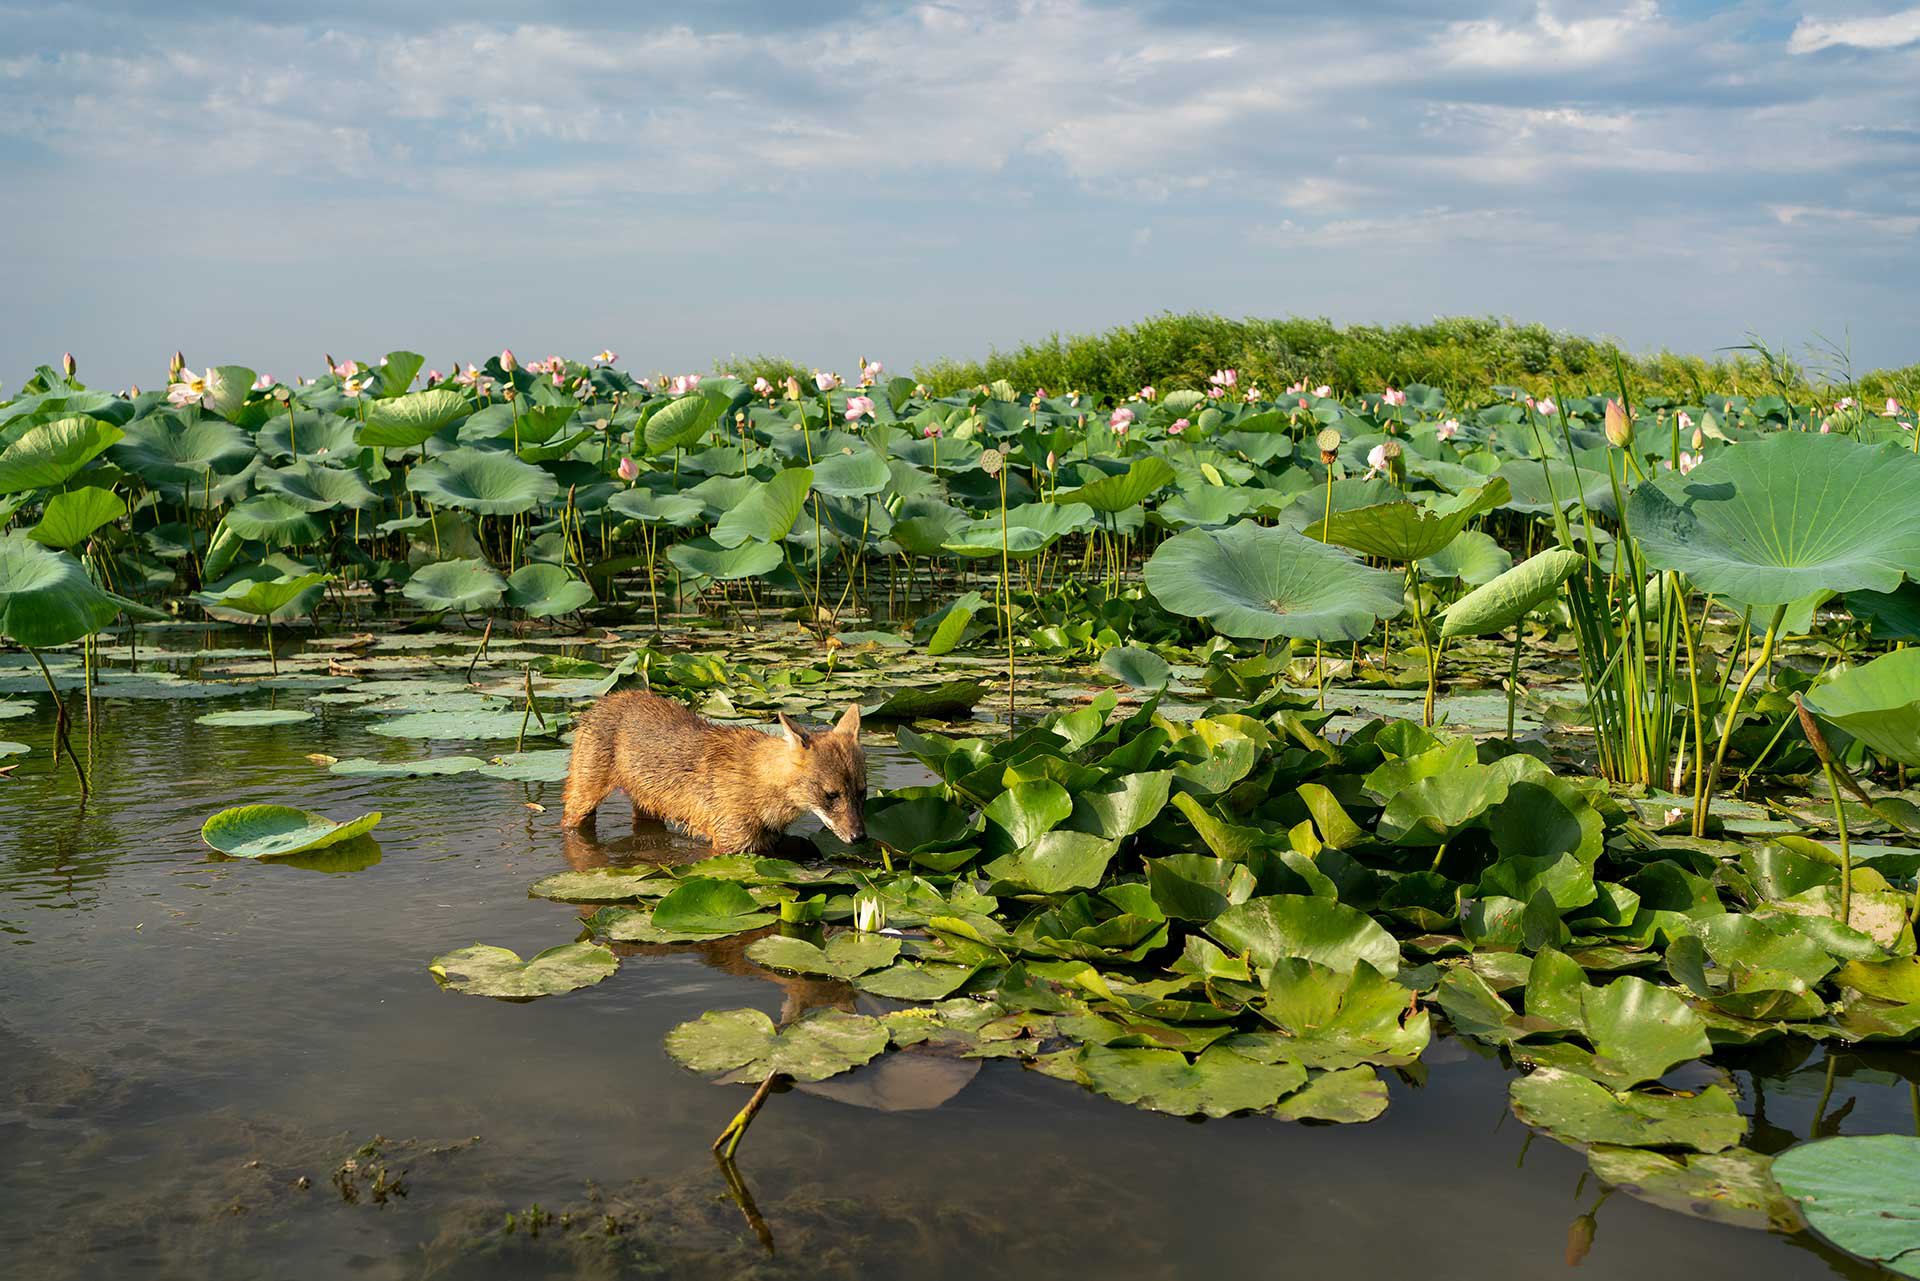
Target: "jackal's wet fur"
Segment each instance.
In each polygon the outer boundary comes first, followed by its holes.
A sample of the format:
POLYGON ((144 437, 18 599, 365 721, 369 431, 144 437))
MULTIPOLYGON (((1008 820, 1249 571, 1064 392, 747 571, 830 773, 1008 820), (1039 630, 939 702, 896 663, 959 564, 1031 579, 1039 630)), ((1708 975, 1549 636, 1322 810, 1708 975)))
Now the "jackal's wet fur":
POLYGON ((636 819, 648 816, 668 821, 710 840, 716 853, 756 851, 767 849, 786 826, 810 811, 845 841, 864 837, 865 761, 859 742, 860 709, 852 704, 830 731, 808 732, 782 713, 779 735, 713 724, 672 700, 642 691, 615 693, 592 708, 577 725, 565 791, 564 827, 592 826, 595 809, 615 788, 628 792, 636 819))

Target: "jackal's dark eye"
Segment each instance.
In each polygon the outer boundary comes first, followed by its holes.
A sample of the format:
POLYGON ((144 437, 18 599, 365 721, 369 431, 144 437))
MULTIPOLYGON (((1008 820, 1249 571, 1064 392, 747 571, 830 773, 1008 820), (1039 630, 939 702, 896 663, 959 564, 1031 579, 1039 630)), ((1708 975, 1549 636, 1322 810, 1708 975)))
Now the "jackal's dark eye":
POLYGON ((837 805, 842 799, 841 793, 837 791, 831 791, 825 794, 824 800, 827 805, 837 805))

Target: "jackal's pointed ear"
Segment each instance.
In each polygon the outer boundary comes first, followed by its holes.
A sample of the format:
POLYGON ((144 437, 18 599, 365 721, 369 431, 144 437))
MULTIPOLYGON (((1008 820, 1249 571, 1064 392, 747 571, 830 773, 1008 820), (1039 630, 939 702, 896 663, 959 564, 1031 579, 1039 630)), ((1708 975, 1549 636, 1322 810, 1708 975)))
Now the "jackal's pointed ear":
POLYGON ((778 713, 777 718, 784 738, 793 746, 804 748, 809 745, 809 735, 790 717, 784 713, 778 713))
POLYGON ((855 737, 859 733, 861 726, 861 709, 859 704, 855 702, 850 704, 836 723, 833 732, 855 737))

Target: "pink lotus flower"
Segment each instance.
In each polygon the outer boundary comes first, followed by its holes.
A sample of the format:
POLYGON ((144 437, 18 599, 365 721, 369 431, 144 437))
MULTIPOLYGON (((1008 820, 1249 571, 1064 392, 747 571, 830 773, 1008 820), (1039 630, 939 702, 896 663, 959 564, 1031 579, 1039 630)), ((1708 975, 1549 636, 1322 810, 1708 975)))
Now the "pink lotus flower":
POLYGON ((1683 475, 1690 473, 1703 461, 1703 455, 1684 451, 1680 455, 1678 461, 1678 471, 1683 475))
POLYGON ((1122 406, 1115 409, 1109 418, 1109 426, 1116 431, 1124 433, 1130 425, 1136 418, 1134 411, 1122 406))
POLYGON ((594 358, 601 366, 611 366, 617 359, 617 355, 609 349, 605 349, 594 358))
POLYGON ((653 381, 646 377, 640 377, 635 380, 637 384, 642 390, 649 391, 653 390, 653 381))
POLYGON ((1284 394, 1296 394, 1306 390, 1305 382, 1302 380, 1288 386, 1285 390, 1284 394))
POLYGON ((857 395, 848 398, 846 405, 846 418, 848 422, 856 422, 863 418, 871 417, 874 411, 874 402, 870 397, 857 395))
POLYGON ((1248 404, 1256 403, 1261 399, 1262 395, 1261 389, 1257 385, 1249 387, 1243 395, 1243 401, 1248 404))
POLYGON ((1314 389, 1313 394, 1317 397, 1323 399, 1329 397, 1331 393, 1330 385, 1321 384, 1314 389))
POLYGON ((824 393, 837 389, 841 386, 841 380, 835 373, 815 371, 814 380, 817 390, 824 393))
POLYGON ((879 379, 884 372, 884 366, 880 361, 867 362, 863 360, 861 366, 861 381, 863 386, 871 386, 879 379))
POLYGON ((1175 420, 1167 429, 1169 435, 1181 435, 1190 425, 1189 420, 1183 417, 1175 420))
POLYGON ((671 394, 678 396, 685 395, 697 389, 701 381, 701 375, 697 374, 674 375, 669 383, 671 394))
POLYGON ((1138 398, 1145 401, 1152 402, 1157 399, 1157 391, 1155 387, 1151 385, 1146 385, 1141 387, 1138 393, 1138 398))
POLYGON ((1219 386, 1212 386, 1208 388, 1207 394, 1209 398, 1216 399, 1223 398, 1226 394, 1226 388, 1219 386))
POLYGON ((637 479, 639 469, 636 460, 631 457, 623 457, 618 464, 617 473, 622 480, 630 483, 637 479))
POLYGON ((1238 379, 1237 369, 1223 368, 1215 371, 1209 378, 1209 382, 1212 386, 1224 389, 1232 388, 1237 385, 1238 379))
POLYGON ((1883 416, 1891 418, 1902 412, 1902 406, 1893 396, 1886 399, 1883 416))
POLYGON ((1310 401, 1305 397, 1300 397, 1297 401, 1297 407, 1304 410, 1310 408, 1310 401))
POLYGON ((930 423, 925 426, 923 430, 923 437, 930 439, 941 437, 942 430, 939 425, 930 423))
POLYGON ((444 375, 437 369, 430 369, 427 374, 425 385, 430 388, 435 386, 444 381, 444 375))
POLYGON ((262 373, 257 376, 252 385, 252 389, 258 391, 268 390, 276 383, 270 374, 262 373))
POLYGON ((1461 425, 1457 419, 1450 418, 1441 424, 1436 433, 1437 438, 1443 441, 1452 440, 1457 436, 1461 425))
POLYGON ((351 399, 358 398, 367 392, 369 388, 369 380, 353 377, 348 377, 341 383, 340 390, 343 395, 351 399))
POLYGON ((1685 410, 1678 412, 1676 421, 1680 431, 1690 431, 1694 429, 1695 423, 1693 419, 1685 410))
POLYGON ((1385 443, 1372 447, 1367 455, 1368 469, 1368 478, 1377 475, 1385 475, 1388 470, 1388 458, 1385 443))
POLYGON ((562 372, 556 370, 551 373, 551 384, 556 388, 564 388, 566 381, 562 372))
POLYGON ((1836 412, 1844 411, 1855 407, 1856 403, 1854 397, 1849 396, 1843 398, 1837 402, 1834 407, 1836 412))
POLYGON ((503 349, 500 354, 499 361, 501 368, 509 374, 515 372, 518 367, 518 362, 510 349, 503 349))
POLYGON ((923 398, 930 394, 929 389, 924 383, 916 383, 914 390, 914 395, 923 398))
POLYGON ((1543 398, 1534 405, 1535 411, 1544 416, 1553 416, 1557 411, 1557 406, 1551 398, 1543 398))
POLYGON ((1406 405, 1406 396, 1404 391, 1389 387, 1381 395, 1382 403, 1388 406, 1399 407, 1406 405))
POLYGON ((1830 434, 1832 429, 1832 424, 1831 420, 1823 420, 1818 428, 1819 434, 1830 434))
POLYGON ((756 378, 751 389, 759 396, 771 396, 774 390, 773 386, 764 376, 756 378))

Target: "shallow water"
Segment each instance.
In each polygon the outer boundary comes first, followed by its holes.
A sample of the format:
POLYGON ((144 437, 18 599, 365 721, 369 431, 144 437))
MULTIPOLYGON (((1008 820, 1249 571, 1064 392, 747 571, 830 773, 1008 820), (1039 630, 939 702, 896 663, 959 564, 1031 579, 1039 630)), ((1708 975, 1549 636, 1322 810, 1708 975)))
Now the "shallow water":
MULTIPOLYGON (((689 856, 695 847, 656 829, 635 835, 610 803, 597 841, 568 844, 558 830, 558 784, 513 784, 475 775, 398 779, 334 777, 306 754, 394 756, 425 750, 370 735, 355 709, 262 690, 212 703, 102 700, 92 763, 97 795, 82 809, 70 775, 50 778, 51 712, 0 722, 0 736, 33 745, 0 793, 0 1248, 7 1277, 956 1277, 1077 1272, 1123 1279, 1224 1275, 1516 1277, 1563 1273, 1570 1226, 1602 1197, 1580 1154, 1527 1132, 1507 1111, 1508 1069, 1465 1042, 1441 1040, 1408 1075, 1388 1073, 1393 1105, 1371 1125, 1317 1127, 1246 1117, 1198 1123, 1132 1110, 1001 1060, 975 1065, 896 1055, 833 1084, 774 1095, 742 1145, 739 1170, 774 1247, 767 1253, 707 1149, 747 1093, 682 1071, 661 1048, 667 1029, 708 1009, 853 999, 825 983, 778 985, 726 947, 630 950, 612 979, 562 997, 515 1005, 440 991, 425 967, 434 955, 477 941, 531 953, 578 936, 578 910, 526 896, 531 881, 572 864, 689 856), (218 808, 266 799, 342 816, 382 809, 379 863, 348 875, 210 858, 197 829, 218 808), (204 712, 270 705, 317 709, 314 722, 244 731, 194 725, 204 712), (341 1164, 377 1134, 391 1141, 342 1181, 341 1164), (375 1186, 378 1167, 403 1176, 404 1196, 375 1186), (527 1230, 532 1206, 571 1219, 527 1230), (938 1107, 886 1112, 875 1102, 934 1102, 938 1107)), ((1794 1043, 1730 1062, 1762 1151, 1821 1133, 1913 1132, 1920 1055, 1841 1052, 1832 1077, 1820 1050, 1794 1043)), ((1716 1225, 1615 1194, 1605 1198, 1581 1276, 1638 1280, 1878 1275, 1812 1240, 1716 1225)), ((877 744, 875 785, 919 781, 918 766, 877 744)))

